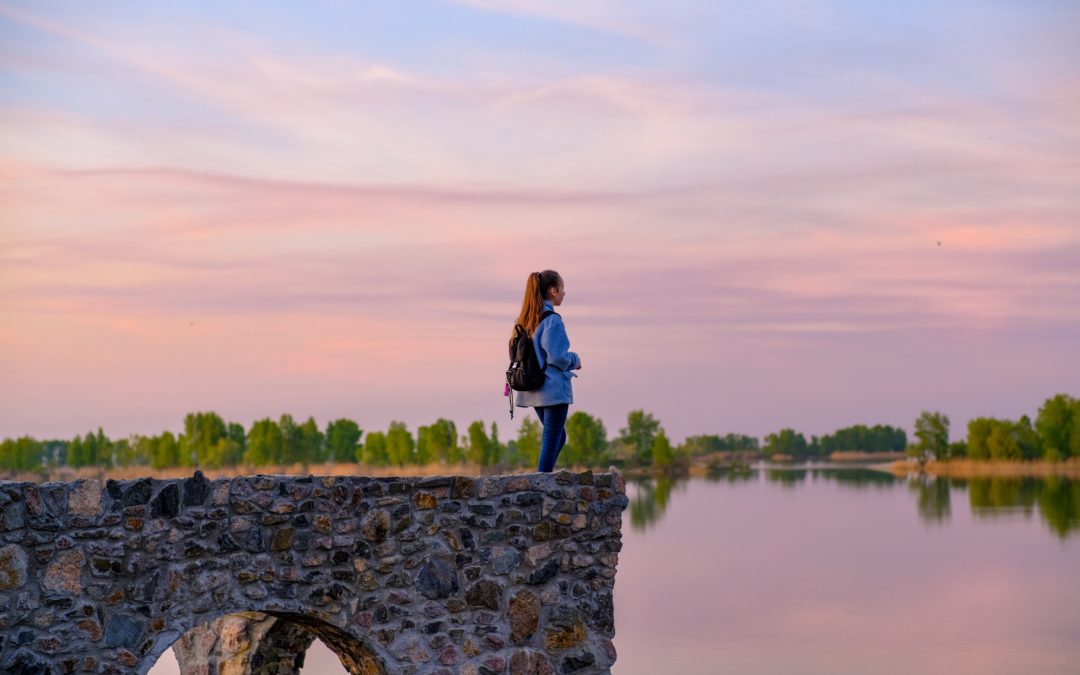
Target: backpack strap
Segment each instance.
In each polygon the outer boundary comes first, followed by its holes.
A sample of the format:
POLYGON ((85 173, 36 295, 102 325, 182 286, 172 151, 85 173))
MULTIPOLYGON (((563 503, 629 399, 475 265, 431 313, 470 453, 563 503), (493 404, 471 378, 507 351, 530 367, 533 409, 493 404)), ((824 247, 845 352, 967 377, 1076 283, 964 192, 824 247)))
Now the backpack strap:
MULTIPOLYGON (((553 315, 560 316, 553 310, 546 310, 542 313, 540 321, 541 322, 549 316, 553 315)), ((551 365, 547 358, 545 353, 545 364, 543 370, 545 370, 551 365)))

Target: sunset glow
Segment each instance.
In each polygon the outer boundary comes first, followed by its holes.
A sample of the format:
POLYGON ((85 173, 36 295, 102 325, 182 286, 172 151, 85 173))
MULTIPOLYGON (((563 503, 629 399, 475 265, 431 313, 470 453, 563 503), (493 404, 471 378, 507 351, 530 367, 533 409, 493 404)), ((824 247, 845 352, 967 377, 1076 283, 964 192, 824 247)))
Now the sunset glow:
POLYGON ((508 422, 501 392, 507 340, 528 272, 554 268, 566 279, 565 323, 584 367, 575 383, 575 407, 598 415, 615 432, 633 407, 653 411, 673 436, 734 431, 761 435, 789 425, 811 434, 858 422, 909 426, 921 409, 941 409, 959 430, 970 416, 1033 414, 1043 400, 1080 382, 1080 10, 1068 3, 938 3, 780 2, 764 6, 716 3, 438 2, 355 4, 330 1, 296 4, 2 2, 0 14, 0 436, 70 437, 101 425, 112 436, 178 429, 186 412, 209 409, 242 424, 284 412, 325 422, 344 415, 373 430, 400 418, 412 428, 439 418, 508 422))

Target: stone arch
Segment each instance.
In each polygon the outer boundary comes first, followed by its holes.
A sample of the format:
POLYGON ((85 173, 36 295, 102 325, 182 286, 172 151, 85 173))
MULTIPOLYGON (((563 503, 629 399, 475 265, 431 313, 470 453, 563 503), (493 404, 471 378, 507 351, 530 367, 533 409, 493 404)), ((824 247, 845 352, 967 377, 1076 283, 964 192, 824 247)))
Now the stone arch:
MULTIPOLYGON (((230 672, 257 675, 284 675, 298 672, 307 649, 315 639, 320 639, 338 656, 346 670, 353 675, 385 675, 393 657, 371 639, 364 627, 353 620, 353 615, 346 609, 334 606, 325 611, 312 610, 301 601, 283 602, 277 599, 249 600, 238 605, 226 597, 209 610, 192 612, 187 602, 175 604, 176 614, 163 623, 169 627, 142 644, 143 656, 130 660, 131 672, 146 674, 169 647, 178 647, 177 660, 185 650, 192 665, 209 667, 204 671, 195 667, 191 671, 208 675, 228 675, 221 661, 230 662, 230 672), (264 667, 283 659, 289 659, 296 667, 290 670, 264 667), (238 648, 244 640, 251 642, 246 650, 238 648), (235 670, 240 665, 252 668, 235 670)), ((371 604, 371 597, 356 605, 371 604)), ((181 664, 182 673, 190 671, 181 664)))
POLYGON ((384 663, 369 645, 347 632, 323 621, 297 614, 282 612, 268 614, 251 611, 226 615, 195 627, 185 633, 171 645, 182 673, 200 673, 204 675, 226 675, 243 673, 253 675, 298 675, 307 650, 318 638, 337 655, 344 668, 353 675, 384 675, 387 671, 384 663))

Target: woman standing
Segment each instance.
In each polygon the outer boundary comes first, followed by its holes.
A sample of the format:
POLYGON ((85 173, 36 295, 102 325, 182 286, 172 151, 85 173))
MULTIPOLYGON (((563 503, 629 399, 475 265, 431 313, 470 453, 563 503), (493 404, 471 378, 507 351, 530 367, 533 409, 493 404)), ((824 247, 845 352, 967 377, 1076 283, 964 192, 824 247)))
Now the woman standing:
POLYGON ((581 369, 580 356, 568 350, 570 345, 561 316, 554 312, 543 319, 544 311, 552 311, 563 303, 565 292, 563 280, 557 272, 548 270, 530 274, 527 281, 523 303, 516 325, 520 325, 531 336, 541 369, 545 372, 544 384, 537 390, 514 392, 517 407, 533 407, 543 426, 540 456, 537 471, 551 473, 559 453, 566 442, 565 424, 569 406, 573 401, 571 378, 577 376, 571 371, 581 369))

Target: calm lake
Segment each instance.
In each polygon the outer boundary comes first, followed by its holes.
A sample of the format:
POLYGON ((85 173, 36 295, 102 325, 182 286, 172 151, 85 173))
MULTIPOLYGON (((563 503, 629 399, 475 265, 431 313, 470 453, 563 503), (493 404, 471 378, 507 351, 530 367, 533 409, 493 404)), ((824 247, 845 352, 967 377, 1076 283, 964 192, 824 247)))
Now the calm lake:
MULTIPOLYGON (((1080 673, 1080 481, 1061 479, 901 479, 867 469, 755 469, 748 474, 709 479, 646 481, 627 486, 632 502, 624 517, 624 541, 615 590, 617 675, 668 673, 850 673, 854 674, 973 673, 1080 673)), ((333 653, 317 642, 308 652, 305 675, 345 673, 333 653)), ((174 657, 167 652, 151 672, 157 675, 177 673, 174 657)))

